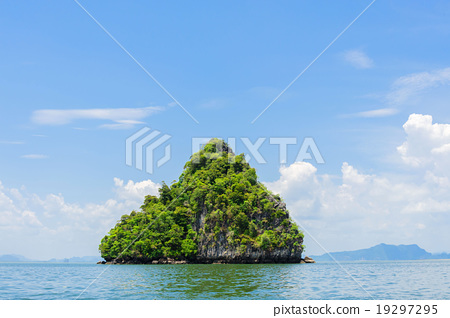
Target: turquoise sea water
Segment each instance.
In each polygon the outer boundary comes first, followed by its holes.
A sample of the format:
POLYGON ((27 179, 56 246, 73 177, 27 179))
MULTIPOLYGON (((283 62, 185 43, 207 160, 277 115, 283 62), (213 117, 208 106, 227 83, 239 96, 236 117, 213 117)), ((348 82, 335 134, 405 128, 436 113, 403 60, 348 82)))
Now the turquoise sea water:
POLYGON ((78 299, 372 299, 446 299, 450 299, 450 260, 434 260, 426 261, 342 262, 342 266, 364 287, 362 288, 339 266, 335 263, 299 264, 277 264, 173 265, 117 265, 26 263, 0 263, 0 299, 76 299, 88 285, 93 283, 78 299), (92 281, 100 275, 97 281, 92 281))

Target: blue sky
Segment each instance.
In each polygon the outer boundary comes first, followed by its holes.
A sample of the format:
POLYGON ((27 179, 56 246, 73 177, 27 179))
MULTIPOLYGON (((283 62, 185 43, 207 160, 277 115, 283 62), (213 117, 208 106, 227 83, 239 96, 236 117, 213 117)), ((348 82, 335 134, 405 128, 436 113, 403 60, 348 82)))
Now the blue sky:
POLYGON ((191 138, 196 137, 238 138, 236 153, 247 152, 239 138, 268 138, 260 149, 268 163, 253 163, 262 181, 285 198, 292 215, 308 232, 306 243, 310 255, 324 253, 315 240, 331 251, 368 247, 379 243, 406 244, 416 243, 433 252, 448 251, 449 234, 445 233, 450 221, 448 154, 450 113, 448 109, 450 76, 449 66, 450 4, 445 1, 394 1, 378 0, 252 125, 252 120, 369 5, 371 1, 244 1, 226 2, 80 1, 81 5, 111 33, 181 104, 199 123, 192 120, 74 1, 0 2, 0 223, 2 239, 0 254, 17 253, 36 258, 65 257, 96 254, 99 240, 121 215, 138 208, 145 194, 154 192, 163 180, 169 183, 178 177, 191 153, 191 138), (146 125, 171 136, 172 159, 150 175, 125 164, 125 139, 146 125), (286 165, 279 164, 277 147, 267 141, 271 137, 313 137, 326 163, 295 162, 300 145, 290 146, 286 165))

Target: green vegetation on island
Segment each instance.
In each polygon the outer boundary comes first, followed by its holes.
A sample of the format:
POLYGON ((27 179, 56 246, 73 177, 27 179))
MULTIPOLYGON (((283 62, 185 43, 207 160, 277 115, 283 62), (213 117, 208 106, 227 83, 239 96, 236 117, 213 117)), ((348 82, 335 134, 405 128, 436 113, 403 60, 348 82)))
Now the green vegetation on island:
POLYGON ((99 248, 102 257, 107 261, 118 263, 151 263, 163 259, 167 259, 191 262, 213 262, 217 261, 246 263, 265 262, 300 262, 303 249, 303 234, 291 219, 280 197, 271 193, 264 185, 258 182, 256 171, 246 162, 243 154, 236 156, 224 141, 217 139, 212 139, 186 163, 184 169, 178 181, 169 186, 164 183, 160 189, 158 197, 147 195, 140 211, 133 211, 128 215, 123 215, 116 225, 101 241, 99 248))

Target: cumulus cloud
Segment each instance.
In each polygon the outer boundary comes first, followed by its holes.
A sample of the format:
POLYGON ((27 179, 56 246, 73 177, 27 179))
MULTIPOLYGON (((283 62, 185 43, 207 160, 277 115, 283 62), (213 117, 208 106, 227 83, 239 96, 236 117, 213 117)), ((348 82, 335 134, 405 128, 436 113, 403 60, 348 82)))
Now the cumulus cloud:
POLYGON ((142 202, 144 197, 149 194, 155 195, 158 194, 158 189, 160 188, 160 184, 156 183, 151 180, 146 180, 139 182, 134 182, 130 179, 125 185, 124 181, 118 178, 114 178, 115 189, 118 199, 125 200, 130 200, 135 201, 142 202))
MULTIPOLYGON (((373 174, 364 173, 347 162, 342 163, 340 175, 320 174, 312 164, 304 162, 297 162, 285 167, 280 167, 280 178, 273 182, 265 182, 266 186, 274 192, 279 193, 285 199, 293 217, 323 245, 329 250, 334 251, 364 248, 380 243, 407 244, 415 243, 433 252, 448 251, 446 242, 450 242, 450 233, 446 229, 450 224, 450 191, 449 170, 443 162, 449 163, 450 155, 447 151, 450 135, 449 124, 432 124, 432 116, 412 114, 403 127, 407 136, 405 142, 399 148, 399 157, 403 158, 406 165, 414 165, 418 171, 416 176, 398 174, 394 175, 381 173, 373 174)), ((309 240, 310 248, 308 253, 319 254, 325 253, 309 240)))
POLYGON ((39 259, 48 259, 54 257, 60 257, 82 256, 88 254, 95 255, 100 240, 123 214, 128 214, 133 210, 137 210, 142 204, 145 196, 149 194, 157 195, 160 185, 150 180, 146 180, 139 182, 130 181, 126 182, 118 178, 114 178, 114 189, 112 197, 103 202, 82 204, 67 202, 62 194, 49 194, 43 197, 29 192, 23 187, 19 189, 6 187, 0 181, 0 231, 2 235, 0 242, 0 252, 5 253, 22 253, 29 257, 39 259))
POLYGON ((101 127, 103 128, 118 129, 129 127, 141 122, 141 120, 154 114, 163 111, 164 107, 154 106, 155 107, 133 108, 114 108, 92 109, 46 109, 34 111, 32 115, 32 122, 41 125, 63 125, 71 123, 77 120, 105 120, 112 121, 114 124, 106 124, 101 127))
POLYGON ((356 68, 361 69, 368 69, 373 67, 374 63, 372 59, 368 57, 366 53, 361 50, 348 50, 350 51, 346 51, 343 55, 345 61, 349 63, 356 68))
POLYGON ((433 123, 432 115, 411 114, 403 127, 406 134, 406 140, 397 149, 403 161, 407 164, 414 167, 420 167, 439 171, 439 173, 449 176, 448 160, 450 155, 450 124, 445 124, 433 123))

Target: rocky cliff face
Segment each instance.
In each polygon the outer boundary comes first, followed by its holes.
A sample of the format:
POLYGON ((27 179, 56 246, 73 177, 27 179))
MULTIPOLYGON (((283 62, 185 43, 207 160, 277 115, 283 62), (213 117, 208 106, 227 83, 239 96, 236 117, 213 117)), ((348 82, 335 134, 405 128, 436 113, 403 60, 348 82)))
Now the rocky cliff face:
POLYGON ((199 252, 196 259, 196 262, 203 263, 299 263, 301 260, 301 250, 292 246, 288 246, 280 248, 275 248, 271 250, 263 250, 259 248, 251 247, 247 247, 243 250, 229 245, 227 239, 222 235, 216 240, 205 240, 200 242, 199 247, 199 252))
POLYGON ((214 138, 202 150, 191 157, 178 181, 169 186, 163 184, 159 197, 147 196, 141 211, 122 216, 115 227, 103 239, 100 245, 102 256, 107 261, 117 263, 285 263, 301 262, 303 235, 290 217, 285 205, 279 196, 272 193, 257 181, 256 171, 246 163, 243 155, 235 155, 223 141, 214 138))
MULTIPOLYGON (((294 246, 294 241, 283 247, 276 247, 266 250, 252 246, 246 246, 243 248, 230 243, 230 232, 226 234, 221 234, 216 236, 212 233, 201 235, 198 242, 198 253, 195 260, 200 263, 297 263, 301 261, 303 237, 300 237, 294 246)), ((272 202, 275 202, 277 208, 282 210, 285 214, 283 218, 274 219, 274 226, 278 227, 284 219, 289 220, 289 215, 286 209, 286 205, 271 198, 272 202)), ((198 230, 204 229, 205 225, 205 219, 208 212, 204 205, 198 217, 195 228, 198 230)), ((268 218, 267 212, 254 215, 254 220, 260 221, 268 218)))

